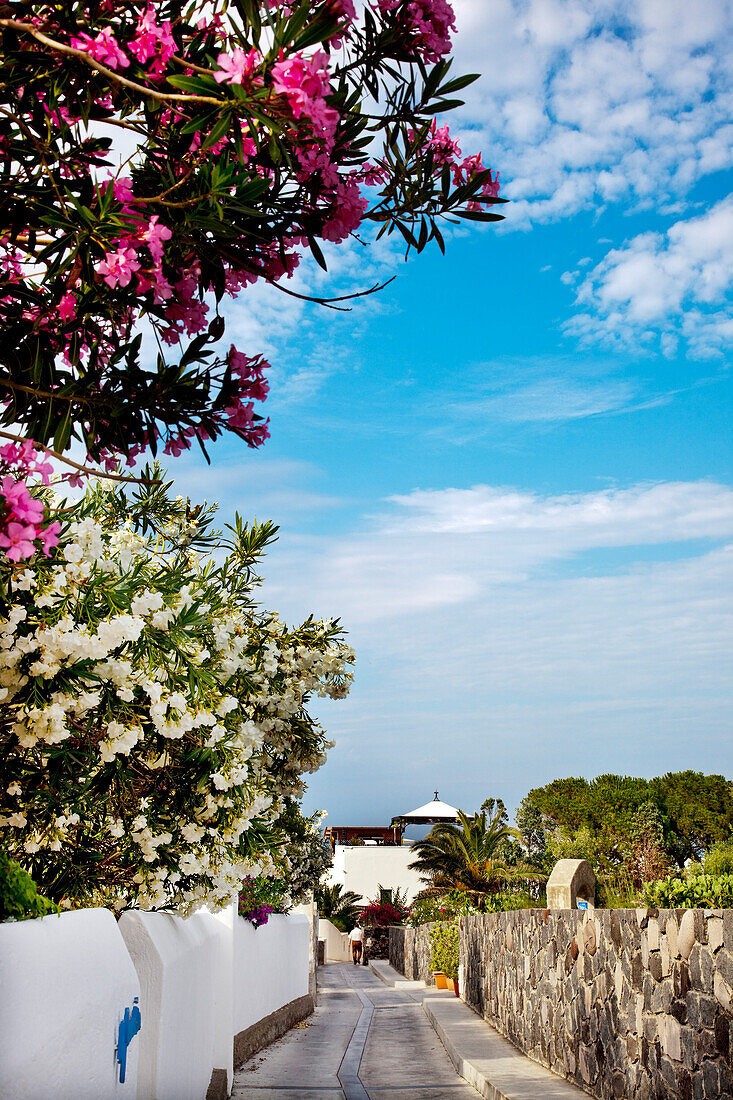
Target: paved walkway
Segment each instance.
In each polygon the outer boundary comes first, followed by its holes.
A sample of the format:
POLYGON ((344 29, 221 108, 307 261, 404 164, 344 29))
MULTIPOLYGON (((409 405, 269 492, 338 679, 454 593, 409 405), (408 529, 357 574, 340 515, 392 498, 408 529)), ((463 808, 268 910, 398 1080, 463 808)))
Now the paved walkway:
POLYGON ((421 998, 399 989, 389 989, 368 968, 332 962, 318 970, 318 1004, 306 1027, 298 1027, 244 1065, 235 1075, 233 1100, 369 1100, 475 1100, 479 1094, 459 1076, 422 1009, 421 998))

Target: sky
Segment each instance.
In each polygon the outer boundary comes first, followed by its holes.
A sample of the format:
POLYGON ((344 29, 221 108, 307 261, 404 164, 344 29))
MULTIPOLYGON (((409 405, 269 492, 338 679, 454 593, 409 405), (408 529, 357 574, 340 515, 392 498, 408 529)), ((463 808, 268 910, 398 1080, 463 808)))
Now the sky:
POLYGON ((340 618, 356 651, 356 679, 349 699, 312 706, 335 742, 326 765, 310 779, 305 807, 325 809, 331 824, 382 824, 434 797, 473 812, 488 795, 515 807, 531 788, 563 776, 610 772, 650 776, 684 768, 733 775, 733 476, 730 291, 733 274, 731 3, 713 0, 456 0, 455 72, 481 72, 450 124, 466 154, 477 150, 500 175, 506 220, 497 227, 461 226, 449 232, 446 257, 436 249, 406 262, 394 238, 366 247, 354 241, 328 252, 330 274, 304 262, 290 285, 300 293, 343 294, 396 276, 389 286, 340 313, 298 301, 267 287, 250 288, 230 309, 228 335, 245 352, 271 358, 271 440, 256 453, 233 441, 216 444, 210 467, 191 455, 170 464, 179 492, 220 501, 222 522, 239 514, 278 522, 281 536, 266 558, 263 603, 294 623, 311 613, 340 618))

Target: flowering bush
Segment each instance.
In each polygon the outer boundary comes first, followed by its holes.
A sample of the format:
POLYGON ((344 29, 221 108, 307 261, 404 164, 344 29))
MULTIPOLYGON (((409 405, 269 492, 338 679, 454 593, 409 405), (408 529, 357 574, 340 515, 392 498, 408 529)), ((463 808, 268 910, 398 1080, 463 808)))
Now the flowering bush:
POLYGON ((5 337, 0 353, 0 385, 4 391, 3 424, 20 423, 25 434, 62 452, 78 437, 97 462, 161 445, 171 454, 230 430, 255 447, 268 436, 267 424, 254 409, 267 395, 266 363, 255 350, 222 349, 222 301, 261 279, 282 288, 307 250, 325 267, 319 240, 340 244, 368 220, 385 232, 399 231, 410 251, 442 239, 439 224, 446 216, 491 220, 499 184, 477 155, 465 156, 434 116, 461 103, 453 97, 474 77, 449 78, 447 57, 455 18, 448 0, 370 0, 357 14, 352 0, 103 0, 68 0, 61 4, 7 0, 0 13, 4 61, 0 103, 0 148, 5 164, 0 179, 0 317, 5 337), (140 350, 144 331, 155 336, 156 352, 140 350))
MULTIPOLYGON (((211 530, 213 509, 172 498, 155 469, 144 471, 150 482, 130 490, 97 484, 77 503, 55 505, 61 528, 52 554, 0 565, 4 616, 0 621, 0 741, 5 777, 0 794, 0 825, 3 847, 31 873, 43 892, 63 906, 90 904, 173 906, 185 914, 204 904, 225 903, 244 876, 279 871, 275 855, 284 838, 272 832, 286 800, 301 797, 304 775, 322 765, 329 742, 305 709, 310 693, 340 698, 349 692, 351 654, 336 623, 309 619, 295 630, 255 606, 256 566, 276 530, 271 524, 247 526, 238 517, 225 536, 211 530)), ((51 490, 41 489, 47 506, 51 490)))
POLYGON ((370 902, 361 912, 359 920, 364 927, 382 927, 403 924, 409 915, 409 909, 401 904, 375 900, 370 902))
POLYGON ((285 844, 277 851, 278 858, 281 862, 281 869, 278 873, 278 879, 282 885, 286 909, 305 901, 313 894, 332 862, 330 845, 324 841, 321 824, 324 814, 319 811, 308 817, 303 816, 299 805, 292 799, 286 798, 283 812, 275 825, 285 833, 285 844))
POLYGON ((243 880, 238 894, 238 912, 240 916, 246 919, 256 927, 266 924, 271 913, 284 910, 284 890, 282 884, 269 878, 261 876, 256 878, 248 877, 243 880))

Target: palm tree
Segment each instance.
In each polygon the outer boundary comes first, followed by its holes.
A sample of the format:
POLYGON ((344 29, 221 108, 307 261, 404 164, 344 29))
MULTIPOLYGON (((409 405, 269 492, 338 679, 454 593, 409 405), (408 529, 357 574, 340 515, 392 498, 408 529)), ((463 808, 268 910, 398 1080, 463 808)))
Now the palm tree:
POLYGON ((544 877, 533 868, 523 865, 509 866, 502 858, 502 850, 510 838, 518 836, 518 831, 507 825, 505 815, 499 806, 490 817, 484 810, 471 817, 458 810, 458 824, 438 823, 424 839, 415 843, 412 848, 418 857, 409 865, 430 881, 421 895, 427 897, 455 890, 464 891, 478 907, 486 897, 514 884, 544 881, 544 877))
POLYGON ((314 897, 320 917, 327 919, 342 932, 350 931, 358 922, 359 915, 363 906, 363 898, 351 890, 344 892, 341 884, 318 886, 314 892, 314 897))

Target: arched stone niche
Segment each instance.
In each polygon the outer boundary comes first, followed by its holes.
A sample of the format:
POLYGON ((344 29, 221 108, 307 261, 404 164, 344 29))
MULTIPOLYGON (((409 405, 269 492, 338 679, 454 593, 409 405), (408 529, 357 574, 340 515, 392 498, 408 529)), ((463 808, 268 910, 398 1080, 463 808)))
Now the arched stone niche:
POLYGON ((586 860, 574 859, 560 859, 555 865, 547 883, 547 909, 585 909, 590 910, 594 908, 596 877, 591 865, 586 860))

